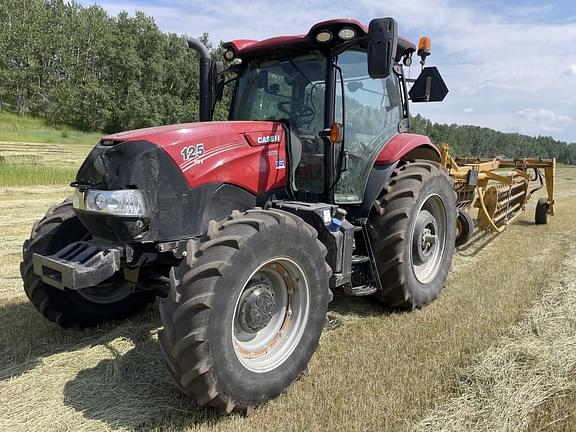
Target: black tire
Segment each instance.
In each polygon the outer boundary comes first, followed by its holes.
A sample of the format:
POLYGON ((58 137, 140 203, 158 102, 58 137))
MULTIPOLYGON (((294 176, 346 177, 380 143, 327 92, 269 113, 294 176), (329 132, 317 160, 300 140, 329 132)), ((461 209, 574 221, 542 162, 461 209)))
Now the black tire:
POLYGON ((467 210, 458 210, 457 223, 456 238, 455 242, 456 246, 461 246, 467 243, 472 237, 474 233, 475 228, 475 224, 474 220, 467 210))
POLYGON ((171 287, 169 297, 160 300, 161 317, 164 326, 158 337, 171 373, 179 387, 201 405, 213 407, 224 412, 249 409, 278 395, 304 372, 311 357, 319 345, 319 339, 325 322, 330 293, 328 284, 331 271, 325 260, 326 248, 317 239, 316 231, 296 216, 282 211, 257 209, 244 212, 235 212, 226 220, 219 222, 212 221, 207 236, 200 241, 189 241, 187 258, 170 272, 171 287), (309 311, 301 335, 292 351, 272 370, 261 372, 251 370, 243 364, 233 344, 238 303, 255 272, 261 265, 279 257, 288 257, 301 267, 309 287, 309 311))
POLYGON ((46 284, 33 271, 32 257, 34 253, 47 255, 55 253, 71 243, 87 238, 89 233, 74 213, 71 202, 67 200, 50 208, 44 217, 36 222, 32 228, 31 237, 23 243, 23 260, 20 265, 20 271, 26 295, 39 312, 50 321, 54 322, 63 327, 83 327, 94 326, 107 321, 124 319, 140 311, 149 303, 155 300, 154 294, 145 292, 132 294, 118 301, 110 303, 101 302, 97 303, 88 300, 77 292, 67 289, 61 290, 46 284))
MULTIPOLYGON (((451 180, 446 171, 439 163, 425 160, 418 160, 405 163, 395 170, 380 196, 375 202, 369 218, 369 231, 383 289, 375 294, 376 298, 388 307, 407 309, 411 310, 428 304, 438 296, 447 278, 455 248, 456 220, 456 200, 451 180), (432 253, 436 257, 434 248, 438 247, 440 255, 435 260, 428 276, 418 279, 412 249, 414 233, 418 221, 419 233, 423 228, 434 227, 438 234, 436 238, 442 241, 441 245, 426 243, 426 250, 422 253, 432 253), (435 225, 433 211, 443 209, 444 221, 435 225), (425 207, 433 204, 434 208, 425 207)), ((426 269, 426 263, 420 265, 426 269)))
POLYGON ((543 197, 538 199, 535 212, 535 224, 548 224, 550 219, 549 207, 547 198, 543 197))

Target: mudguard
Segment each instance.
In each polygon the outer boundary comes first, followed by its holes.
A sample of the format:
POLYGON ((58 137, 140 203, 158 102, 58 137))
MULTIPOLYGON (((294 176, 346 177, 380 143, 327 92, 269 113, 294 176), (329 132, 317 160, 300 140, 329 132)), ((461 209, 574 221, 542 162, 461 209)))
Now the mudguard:
POLYGON ((387 142, 377 157, 374 165, 369 175, 366 186, 363 201, 359 208, 352 209, 351 212, 356 218, 364 218, 368 217, 374 201, 380 194, 382 190, 387 183, 394 170, 402 160, 423 159, 440 162, 440 153, 427 136, 407 133, 399 133, 387 142))
POLYGON ((440 152, 432 143, 429 137, 422 135, 407 133, 399 133, 389 140, 387 144, 382 149, 375 162, 376 165, 387 165, 401 160, 418 159, 426 159, 436 161, 440 161, 440 152))

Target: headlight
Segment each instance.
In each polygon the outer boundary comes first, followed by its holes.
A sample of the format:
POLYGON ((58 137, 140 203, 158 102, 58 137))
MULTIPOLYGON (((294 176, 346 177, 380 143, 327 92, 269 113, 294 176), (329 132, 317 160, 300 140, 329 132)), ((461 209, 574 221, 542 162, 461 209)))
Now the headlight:
POLYGON ((145 208, 143 194, 138 190, 121 190, 109 191, 90 189, 84 192, 80 192, 76 187, 73 198, 73 206, 78 209, 91 212, 115 215, 120 216, 131 216, 140 217, 145 215, 145 208))

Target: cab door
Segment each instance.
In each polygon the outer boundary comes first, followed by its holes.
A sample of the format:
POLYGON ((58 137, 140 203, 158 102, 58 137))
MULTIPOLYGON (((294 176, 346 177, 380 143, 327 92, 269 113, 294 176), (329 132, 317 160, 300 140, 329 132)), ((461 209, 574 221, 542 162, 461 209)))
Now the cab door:
POLYGON ((348 156, 347 170, 341 172, 340 178, 335 188, 335 202, 341 204, 357 204, 362 202, 367 179, 376 158, 382 148, 398 131, 403 115, 399 80, 395 73, 383 79, 371 79, 368 73, 367 55, 365 51, 350 50, 341 54, 338 59, 338 64, 342 71, 344 94, 344 105, 345 113, 342 117, 342 83, 338 81, 336 87, 337 94, 336 101, 336 119, 344 118, 345 126, 344 146, 348 156))

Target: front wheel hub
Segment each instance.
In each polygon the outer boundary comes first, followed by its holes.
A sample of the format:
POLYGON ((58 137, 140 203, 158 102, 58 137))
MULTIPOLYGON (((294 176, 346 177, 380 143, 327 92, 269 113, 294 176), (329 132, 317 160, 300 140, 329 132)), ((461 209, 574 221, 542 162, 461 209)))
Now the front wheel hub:
POLYGON ((241 327, 248 333, 255 333, 267 326, 275 312, 276 308, 275 296, 270 287, 267 283, 258 283, 249 288, 244 292, 240 301, 240 310, 239 319, 241 327))
POLYGON ((279 257, 268 260, 258 267, 248 279, 237 300, 232 327, 232 341, 237 358, 244 367, 252 372, 263 373, 273 370, 286 361, 300 343, 307 325, 310 311, 310 287, 306 276, 301 266, 291 258, 279 257))

